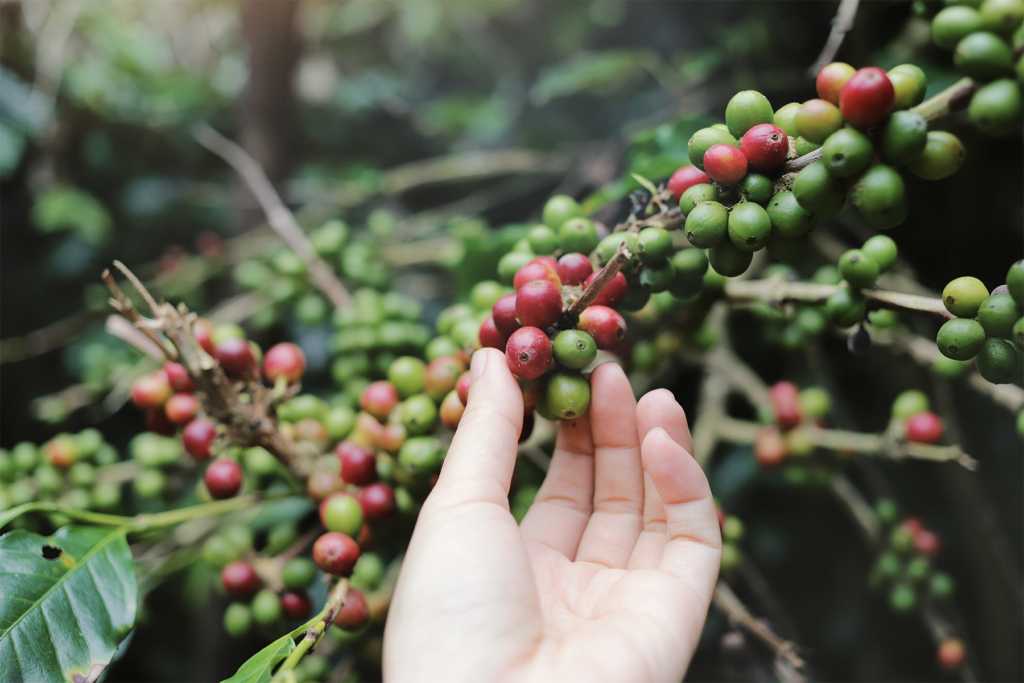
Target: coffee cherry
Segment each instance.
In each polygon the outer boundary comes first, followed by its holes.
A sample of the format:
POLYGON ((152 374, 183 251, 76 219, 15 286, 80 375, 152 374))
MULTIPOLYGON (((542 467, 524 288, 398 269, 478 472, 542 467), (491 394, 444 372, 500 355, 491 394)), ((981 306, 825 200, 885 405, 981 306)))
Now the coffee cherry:
POLYGON ((467 371, 461 375, 456 384, 456 389, 457 395, 463 404, 468 404, 468 400, 471 381, 471 374, 467 371))
POLYGON ((898 247, 893 239, 885 235, 875 235, 867 240, 861 247, 861 252, 870 258, 878 265, 880 270, 884 271, 891 267, 895 262, 898 255, 898 247))
POLYGON ((398 390, 389 382, 381 380, 371 383, 365 388, 360 396, 360 408, 379 419, 383 419, 388 416, 399 401, 398 390))
POLYGON ((250 610, 246 605, 239 603, 231 603, 225 610, 223 623, 225 631, 232 637, 241 637, 248 633, 251 627, 252 619, 252 615, 250 610))
POLYGON ((962 641, 958 638, 946 637, 941 642, 937 651, 936 657, 940 667, 948 671, 959 669, 963 665, 966 660, 966 649, 962 641))
POLYGON ((816 76, 816 89, 820 98, 834 104, 838 104, 841 90, 844 86, 857 71, 854 67, 846 63, 834 62, 823 67, 816 76))
POLYGON ((187 370, 182 364, 175 362, 166 362, 163 367, 163 371, 168 381, 174 392, 194 392, 195 386, 187 370))
POLYGON ((944 427, 941 419, 934 413, 927 411, 918 413, 907 418, 905 425, 905 433, 908 441, 929 444, 934 444, 940 441, 944 432, 944 427))
POLYGON ((498 330, 492 316, 488 316, 480 325, 478 333, 478 338, 479 346, 485 348, 495 348, 502 351, 507 337, 498 330))
POLYGON ((561 286, 561 282, 557 273, 557 262, 552 257, 539 257, 530 260, 516 272, 513 282, 515 289, 518 290, 528 282, 536 280, 545 280, 549 281, 556 286, 561 286))
POLYGON ((876 262, 859 250, 853 249, 844 253, 839 260, 839 268, 843 276, 852 287, 859 288, 871 287, 875 282, 879 273, 879 268, 876 262))
POLYGON ((958 318, 945 322, 940 328, 936 337, 937 345, 941 353, 949 358, 964 361, 969 360, 979 353, 985 341, 985 330, 979 322, 975 320, 958 318))
POLYGON ((236 461, 225 457, 217 459, 208 466, 204 474, 204 482, 208 491, 213 498, 220 499, 230 498, 236 495, 242 487, 243 479, 242 467, 236 461))
POLYGON ((822 159, 831 174, 838 178, 848 178, 858 175, 870 165, 874 155, 874 149, 870 140, 861 132, 852 128, 842 128, 829 136, 825 141, 822 148, 822 159))
POLYGON ((704 169, 713 180, 724 185, 735 185, 746 175, 748 167, 748 160, 742 151, 731 145, 717 144, 708 149, 704 157, 704 169))
POLYGON ((626 323, 620 314, 612 308, 600 305, 593 305, 586 308, 579 317, 578 328, 588 333, 596 342, 598 349, 605 350, 614 350, 625 337, 626 329, 626 323))
MULTIPOLYGON (((501 297, 493 306, 490 318, 503 343, 505 338, 520 326, 515 310, 516 302, 516 296, 513 292, 501 297)), ((431 385, 431 370, 428 365, 427 371, 426 384, 431 385)), ((428 392, 434 397, 434 394, 428 385, 428 392)), ((481 333, 481 343, 483 343, 483 337, 481 333)))
POLYGON ((216 426, 210 421, 199 417, 187 424, 182 433, 182 440, 186 451, 193 457, 198 460, 209 458, 212 452, 212 447, 216 437, 216 426))
POLYGON ((341 479, 350 484, 361 485, 369 483, 376 477, 376 457, 371 450, 351 441, 343 441, 336 446, 335 453, 339 461, 341 479))
POLYGON ((283 592, 280 598, 280 606, 287 618, 292 619, 303 619, 309 616, 312 611, 312 604, 308 596, 304 593, 293 591, 283 592))
POLYGON ((695 206, 687 215, 684 228, 688 239, 695 247, 708 248, 723 242, 727 235, 729 213, 725 206, 715 201, 706 201, 695 206))
POLYGON ((554 230, 558 230, 566 221, 581 215, 581 209, 576 200, 567 195, 554 195, 546 202, 542 212, 542 220, 546 225, 554 230))
POLYGON ((729 131, 714 127, 706 127, 695 132, 688 141, 688 156, 691 163, 700 169, 704 170, 704 157, 708 149, 717 144, 736 145, 737 141, 729 131))
POLYGON ((316 578, 316 568, 313 562, 306 558, 302 557, 295 557, 286 561, 282 568, 281 580, 285 587, 292 590, 301 590, 310 586, 316 578))
POLYGON ((850 191, 851 202, 858 211, 867 224, 875 228, 884 229, 895 227, 905 220, 907 213, 905 198, 905 184, 899 173, 889 166, 877 164, 869 169, 857 182, 850 191))
POLYGON ((920 157, 909 165, 909 169, 916 175, 922 179, 935 181, 944 179, 954 174, 964 162, 966 152, 961 141, 954 135, 945 131, 928 131, 926 145, 920 157))
POLYGON ((839 182, 834 180, 823 162, 818 161, 807 166, 798 173, 793 183, 792 190, 801 207, 818 215, 830 215, 838 212, 845 200, 845 190, 839 182))
POLYGON ((914 547, 915 551, 928 557, 933 557, 937 555, 941 548, 941 542, 937 534, 929 530, 923 528, 914 534, 914 547))
POLYGON ((559 247, 558 232, 547 225, 541 224, 533 227, 528 231, 526 238, 533 253, 540 255, 545 255, 554 253, 559 247))
POLYGON ((867 67, 857 71, 841 89, 839 106, 844 119, 858 128, 869 128, 883 121, 891 110, 895 100, 895 91, 893 85, 885 71, 876 67, 867 67))
POLYGON ((697 167, 693 165, 687 165, 681 167, 674 172, 667 182, 667 189, 677 201, 687 189, 697 184, 706 183, 710 182, 709 177, 697 167))
MULTIPOLYGON (((428 364, 425 372, 424 387, 426 393, 434 400, 440 400, 448 393, 455 388, 457 381, 466 368, 464 363, 458 358, 451 356, 443 356, 433 360, 428 364)), ((497 303, 494 308, 499 308, 497 303)))
POLYGON ((240 598, 248 596, 257 591, 262 583, 251 563, 241 560, 237 560, 226 565, 221 571, 220 577, 223 587, 229 595, 240 598))
POLYGON ((685 299, 693 296, 700 292, 703 286, 703 279, 708 267, 708 260, 703 250, 695 248, 680 249, 670 258, 675 274, 675 278, 671 288, 672 293, 677 297, 685 299))
POLYGON ((976 315, 981 305, 989 295, 988 289, 978 278, 967 276, 963 276, 950 281, 943 290, 942 299, 948 311, 957 317, 966 318, 971 318, 976 315))
POLYGON ((940 47, 951 50, 966 36, 982 29, 982 20, 979 12, 974 7, 960 6, 952 6, 942 10, 932 19, 931 32, 933 42, 940 47))
POLYGON ((1007 134, 1019 128, 1022 111, 1022 100, 1021 89, 1017 82, 1008 78, 1003 78, 984 85, 975 92, 968 108, 968 117, 973 124, 986 134, 996 136, 1007 134))
POLYGON ((519 329, 510 336, 506 345, 506 357, 511 373, 523 379, 536 379, 545 373, 552 363, 552 345, 550 340, 541 329, 531 326, 527 326, 519 329))
POLYGON ((826 314, 833 323, 840 327, 849 327, 862 321, 866 312, 866 303, 862 296, 846 287, 841 287, 826 300, 825 307, 826 314))
POLYGON ((368 622, 370 617, 368 604, 362 592, 354 588, 349 588, 346 594, 341 607, 334 617, 334 625, 346 630, 355 630, 360 628, 368 622))
POLYGON ((213 339, 213 326, 210 321, 200 318, 195 321, 192 331, 197 342, 206 353, 213 356, 215 352, 215 345, 213 339))
POLYGON ((680 210, 686 217, 690 214, 697 205, 703 202, 716 201, 719 195, 717 189, 712 184, 699 184, 693 186, 684 192, 680 200, 680 210))
POLYGON ((1001 37, 989 32, 978 31, 970 34, 965 37, 957 44, 954 59, 957 68, 969 76, 982 80, 989 80, 1012 73, 1014 62, 1013 52, 1008 44, 1001 37))
POLYGON ((136 406, 142 409, 159 408, 169 399, 172 393, 172 388, 166 374, 162 371, 156 371, 141 377, 134 382, 131 389, 131 399, 136 406))
POLYGON ((558 259, 556 271, 562 283, 566 285, 578 285, 585 281, 588 276, 593 272, 593 267, 588 257, 581 253, 574 252, 565 254, 558 259))
POLYGON ((547 280, 536 280, 527 283, 516 290, 516 315, 520 323, 526 326, 545 328, 557 322, 562 313, 562 302, 561 289, 547 280))
POLYGON ((1024 3, 1019 0, 984 0, 980 7, 980 14, 984 29, 999 34, 1010 36, 1024 19, 1024 3))
POLYGON ((376 520, 388 517, 395 512, 395 495, 392 487, 384 483, 374 483, 361 488, 357 494, 357 499, 362 509, 363 516, 369 520, 376 520))
POLYGON ((893 107, 896 110, 904 110, 915 106, 923 101, 927 87, 927 77, 923 70, 912 64, 901 64, 889 70, 887 74, 893 85, 895 95, 893 107))
POLYGON ((773 123, 786 132, 788 136, 796 137, 800 135, 796 122, 796 116, 800 108, 800 103, 795 102, 791 102, 777 109, 773 117, 773 123))
POLYGON ((406 399, 399 407, 399 414, 401 423, 410 435, 420 435, 429 432, 434 426, 438 417, 436 404, 425 394, 417 394, 406 399))
POLYGON ((733 246, 742 251, 752 252, 763 248, 767 243, 771 233, 771 221, 766 210, 759 205, 751 202, 743 202, 733 206, 728 219, 728 236, 733 246))
POLYGON ((358 544, 349 536, 339 532, 330 531, 321 535, 314 543, 312 549, 313 560, 320 570, 336 576, 345 576, 349 574, 358 559, 360 552, 358 544))
POLYGON ((885 126, 882 135, 882 152, 886 159, 897 164, 908 164, 920 157, 924 150, 927 140, 928 125, 924 117, 915 112, 907 111, 897 111, 890 117, 885 126))
POLYGON ((581 369, 589 365, 596 358, 597 346, 593 338, 587 333, 580 330, 562 330, 553 340, 553 354, 558 363, 568 368, 575 369, 581 369))
POLYGON ((812 143, 822 143, 830 136, 841 128, 843 123, 842 114, 836 105, 821 99, 811 99, 802 104, 795 117, 795 121, 799 136, 812 143))
POLYGON ((560 420, 573 420, 585 414, 589 406, 591 393, 589 381, 581 375, 567 372, 557 372, 548 380, 544 396, 544 401, 546 405, 546 412, 556 417, 560 420))
POLYGON ((297 382, 302 376, 305 370, 306 364, 305 356, 300 347, 293 343, 285 342, 272 346, 265 355, 263 361, 263 372, 268 381, 274 382, 281 378, 289 382, 297 382))
POLYGON ((282 611, 282 605, 280 599, 274 591, 267 589, 263 589, 254 596, 251 607, 253 619, 256 623, 266 626, 272 624, 280 619, 282 611))
POLYGON ((1012 342, 1002 339, 988 339, 984 344, 976 359, 976 366, 982 377, 994 384, 1010 383, 1020 379, 1020 371, 1019 352, 1012 342))
POLYGON ((256 366, 256 358, 249 342, 243 339, 231 338, 219 343, 216 348, 216 359, 227 374, 232 377, 239 378, 249 375, 256 366))
POLYGON ((751 90, 746 90, 738 93, 731 98, 726 107, 725 114, 726 124, 731 134, 738 139, 754 126, 761 123, 772 123, 774 116, 774 111, 769 101, 762 93, 751 90))
POLYGON ((328 531, 339 532, 352 536, 357 535, 363 523, 362 508, 354 496, 347 493, 335 493, 324 499, 319 505, 319 513, 322 524, 328 531))
POLYGON ((559 245, 563 252, 577 252, 588 253, 596 247, 600 239, 598 233, 596 225, 589 219, 581 217, 566 220, 558 230, 559 245))
POLYGON ((673 247, 671 235, 667 230, 657 227, 649 227, 640 231, 637 238, 637 253, 643 263, 650 264, 657 264, 662 262, 673 252, 673 247))
POLYGON ((752 251, 740 250, 728 241, 711 247, 708 252, 709 263, 716 272, 727 277, 736 277, 744 273, 752 261, 753 255, 752 251))
POLYGON ((766 208, 774 231, 784 238, 792 238, 806 234, 813 226, 811 213, 800 205, 794 193, 790 191, 783 191, 775 194, 766 208))
POLYGON ((783 381, 777 383, 770 388, 769 395, 776 421, 784 430, 794 427, 802 421, 803 417, 799 399, 799 392, 796 386, 790 382, 783 381))
POLYGON ((754 126, 745 133, 740 142, 740 149, 748 160, 750 168, 758 171, 771 172, 778 170, 785 163, 789 149, 788 137, 782 129, 770 123, 762 123, 754 126))
POLYGON ((929 582, 928 592, 933 599, 940 600, 945 600, 951 597, 955 590, 955 582, 949 575, 941 572, 934 573, 929 582))
POLYGON ((1011 265, 1005 278, 1007 287, 1010 294, 1020 307, 1024 309, 1024 258, 1011 265))
POLYGON ((1007 293, 992 293, 981 304, 977 313, 977 319, 989 337, 1001 337, 1006 338, 1011 336, 1013 325, 1021 314, 1012 296, 1007 293))
POLYGON ((426 367, 421 359, 410 356, 402 356, 393 361, 388 369, 388 379, 398 392, 399 396, 404 398, 423 391, 425 384, 426 367))
POLYGON ((516 273, 533 258, 531 254, 522 252, 512 251, 502 256, 498 263, 497 269, 498 275, 503 283, 511 284, 516 273))
POLYGON ((772 468, 782 463, 787 454, 785 442, 780 432, 775 427, 766 427, 759 430, 755 436, 754 449, 754 456, 759 465, 765 468, 772 468))
MULTIPOLYGON (((624 274, 620 271, 607 281, 598 293, 593 302, 595 304, 611 306, 620 302, 627 293, 629 289, 629 284, 624 274)), ((584 288, 590 287, 597 276, 596 272, 587 277, 584 283, 584 288)))
POLYGON ((770 200, 774 193, 774 181, 770 178, 764 175, 757 173, 748 173, 741 182, 739 187, 742 197, 748 201, 762 205, 766 205, 770 200))
POLYGON ((178 393, 173 395, 169 398, 164 406, 164 411, 169 421, 175 424, 186 424, 194 419, 199 410, 199 402, 195 395, 190 393, 178 393))
MULTIPOLYGON (((399 463, 416 475, 424 475, 436 473, 439 469, 443 460, 445 453, 439 440, 433 437, 416 437, 407 440, 399 452, 399 463)), ((396 504, 401 504, 396 491, 396 504)))
POLYGON ((1015 323, 1012 329, 1012 337, 1015 344, 1020 348, 1024 349, 1024 317, 1020 317, 1015 323))
MULTIPOLYGON (((644 266, 640 271, 637 281, 638 287, 635 291, 644 293, 643 306, 649 297, 648 292, 652 293, 663 292, 671 286, 675 278, 674 270, 669 262, 665 261, 660 264, 644 266)), ((621 304, 624 309, 630 310, 628 299, 621 304)))
POLYGON ((916 596, 913 586, 905 583, 898 583, 890 590, 889 597, 889 604, 891 609, 898 613, 907 613, 914 609, 917 603, 916 596))

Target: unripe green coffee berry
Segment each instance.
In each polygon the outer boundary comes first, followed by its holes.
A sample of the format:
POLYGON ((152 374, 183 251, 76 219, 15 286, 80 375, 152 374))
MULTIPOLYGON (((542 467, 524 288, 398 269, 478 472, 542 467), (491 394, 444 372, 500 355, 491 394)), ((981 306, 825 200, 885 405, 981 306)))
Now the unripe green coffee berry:
POLYGON ((544 399, 547 410, 561 420, 572 420, 585 414, 589 406, 591 393, 589 381, 580 374, 566 372, 556 372, 551 376, 546 385, 544 399))
POLYGON ((931 32, 933 42, 940 47, 951 50, 955 48, 960 41, 969 34, 981 30, 983 25, 980 13, 974 7, 958 6, 952 6, 942 10, 932 19, 931 32))
POLYGON ((894 264, 898 255, 898 247, 893 239, 885 235, 875 235, 867 240, 861 247, 861 251, 877 263, 881 271, 885 271, 894 264))
POLYGON ((403 401, 399 408, 400 421, 410 435, 418 435, 425 434, 431 431, 437 422, 438 414, 437 406, 427 394, 416 394, 403 401))
POLYGON ((68 471, 68 479, 71 485, 85 487, 92 486, 96 479, 96 468, 92 465, 86 462, 78 462, 71 467, 68 471))
POLYGON ((1016 302, 1018 306, 1024 309, 1024 258, 1011 265, 1005 278, 1007 287, 1010 294, 1016 302))
POLYGON ((988 337, 1001 337, 1006 338, 1011 336, 1013 325, 1021 314, 1013 298, 1009 293, 1002 293, 990 294, 981 304, 977 313, 977 319, 981 324, 988 337))
POLYGON ((802 137, 797 137, 795 144, 795 149, 798 156, 802 156, 820 148, 820 144, 813 142, 802 137))
POLYGON ((688 142, 688 157, 692 164, 703 170, 704 155, 709 148, 717 144, 737 145, 737 139, 727 130, 715 127, 707 127, 698 130, 693 134, 688 142))
POLYGON ((887 160, 895 164, 908 164, 917 159, 923 152, 927 141, 928 125, 924 117, 913 111, 897 111, 887 121, 883 130, 881 143, 882 153, 887 160))
POLYGON ((436 438, 428 436, 419 436, 407 439, 400 449, 398 457, 400 465, 415 474, 427 474, 435 472, 439 469, 444 457, 444 451, 440 443, 436 438))
POLYGON ((739 187, 742 195, 747 201, 756 203, 762 205, 766 205, 772 197, 774 192, 774 182, 766 176, 758 173, 748 173, 741 182, 739 187))
POLYGON ((839 260, 839 268, 844 278, 851 286, 859 289, 871 287, 875 282, 879 274, 879 265, 859 249, 852 249, 844 253, 839 260))
MULTIPOLYGON (((641 291, 653 293, 664 292, 675 282, 675 273, 671 263, 667 261, 663 261, 660 265, 647 265, 642 268, 639 273, 638 282, 641 291)), ((628 290, 626 298, 628 299, 628 290)))
POLYGON ((904 420, 912 416, 930 410, 930 402, 927 396, 923 392, 916 390, 907 390, 898 395, 893 403, 891 411, 894 418, 900 420, 904 420))
POLYGON ((899 583, 892 588, 889 594, 889 604, 892 610, 898 613, 906 613, 914 609, 916 605, 916 596, 912 586, 904 583, 899 583))
POLYGON ((826 416, 831 408, 831 401, 829 393, 825 389, 818 387, 809 387, 799 392, 799 403, 804 416, 810 418, 821 418, 826 416))
POLYGON ((723 242, 727 237, 729 213, 725 206, 715 201, 706 201, 697 205, 688 213, 685 223, 685 229, 688 241, 695 246, 706 248, 712 247, 723 242))
POLYGON ((595 254, 597 260, 600 265, 604 265, 614 257, 622 243, 625 243, 626 248, 632 253, 636 253, 637 249, 637 238, 636 233, 626 232, 614 232, 601 240, 596 249, 595 254))
POLYGON ((893 499, 883 498, 877 501, 875 505, 875 514, 884 525, 891 525, 896 522, 899 516, 899 508, 893 499))
POLYGON ((982 377, 994 384, 1009 383, 1020 379, 1020 365, 1019 352, 1012 342, 1004 339, 987 339, 976 359, 976 366, 982 377))
POLYGON ((920 157, 908 165, 909 169, 920 178, 927 180, 941 180, 954 174, 962 165, 966 156, 966 152, 961 141, 954 135, 946 131, 928 131, 926 146, 920 157))
POLYGON ((1020 317, 1015 323, 1012 329, 1012 338, 1015 344, 1020 348, 1024 349, 1024 317, 1020 317))
POLYGON ((918 556, 909 561, 906 568, 906 577, 912 582, 919 583, 928 578, 931 570, 930 562, 926 557, 918 556))
POLYGON ((868 322, 874 327, 878 329, 889 329, 895 326, 898 321, 898 317, 894 310, 888 309, 877 309, 869 312, 867 318, 868 322))
POLYGON ((373 590, 378 586, 383 577, 385 569, 384 561, 377 553, 362 553, 354 566, 351 581, 354 586, 359 589, 365 591, 373 590))
POLYGON ((477 311, 490 311, 496 301, 506 294, 509 291, 499 283, 492 280, 484 280, 475 284, 470 292, 470 303, 477 311))
POLYGON ((963 376, 966 371, 970 368, 971 364, 969 361, 960 361, 949 358, 939 353, 935 358, 932 365, 932 370, 940 376, 949 379, 954 379, 963 376))
POLYGON ((813 226, 813 218, 811 213, 801 206, 793 192, 789 191, 783 191, 775 194, 767 207, 767 212, 771 221, 773 229, 778 235, 784 238, 792 238, 801 236, 810 231, 813 226))
POLYGON ((526 253, 519 251, 511 251, 502 256, 498 263, 497 269, 500 280, 507 284, 511 284, 517 271, 534 257, 532 253, 526 253))
POLYGON ((105 511, 116 509, 120 505, 122 496, 120 484, 112 481, 98 481, 93 487, 91 494, 91 504, 90 509, 105 511))
POLYGON ((971 122, 986 134, 995 136, 1007 134, 1019 129, 1022 112, 1022 97, 1020 85, 1011 78, 1003 78, 984 85, 973 95, 968 110, 968 116, 971 122))
POLYGON ((949 312, 958 317, 965 318, 972 318, 976 315, 982 303, 988 298, 989 292, 985 285, 977 278, 969 276, 962 276, 950 281, 943 290, 942 295, 943 302, 949 312))
POLYGON ((272 624, 280 619, 282 614, 282 610, 279 597, 274 591, 267 589, 262 589, 254 597, 251 606, 252 620, 261 625, 268 625, 272 624))
POLYGON ((652 371, 657 366, 659 359, 659 355, 654 342, 646 340, 638 340, 633 346, 630 357, 632 367, 635 371, 644 372, 652 371))
POLYGON ((308 558, 304 557, 295 557, 286 561, 282 569, 282 581, 285 587, 289 589, 295 590, 308 588, 312 584, 316 577, 317 571, 316 565, 308 558))
POLYGON ((927 87, 927 76, 921 68, 913 64, 901 64, 889 70, 888 75, 893 85, 895 95, 894 110, 904 110, 915 106, 923 101, 927 87))
POLYGON ((865 221, 872 227, 883 229, 895 227, 905 220, 907 213, 905 198, 905 186, 902 176, 892 167, 881 164, 876 164, 860 177, 851 190, 851 201, 865 221))
POLYGON ((739 92, 731 98, 726 107, 725 113, 726 123, 731 134, 737 138, 741 137, 745 133, 752 127, 761 123, 772 123, 774 116, 774 111, 769 101, 762 93, 752 90, 739 92))
POLYGON ((722 526, 722 535, 723 541, 735 543, 742 539, 744 532, 744 527, 743 523, 739 518, 727 515, 722 526))
POLYGON ((1024 0, 985 0, 980 6, 979 11, 984 29, 1005 36, 1011 36, 1024 18, 1024 0))
POLYGON ((559 247, 565 252, 576 252, 588 254, 598 245, 599 239, 597 228, 592 220, 581 217, 566 220, 558 230, 559 247))
POLYGON ((597 350, 596 343, 592 336, 581 330, 563 330, 556 335, 553 342, 553 354, 558 363, 570 369, 582 369, 591 363, 596 356, 597 350))
POLYGON ((829 136, 822 146, 822 159, 830 173, 837 178, 849 178, 859 174, 871 164, 874 154, 874 148, 870 140, 861 132, 853 128, 847 127, 839 130, 829 136))
POLYGON ((322 522, 327 530, 340 532, 353 537, 357 536, 363 524, 363 517, 362 508, 355 496, 346 494, 336 494, 328 497, 321 504, 320 512, 322 522))
POLYGON ((827 325, 827 319, 823 311, 816 307, 809 306, 800 308, 797 313, 794 320, 797 328, 806 336, 817 336, 824 332, 827 325))
POLYGON ((719 195, 716 188, 712 184, 702 183, 690 187, 685 191, 680 198, 680 210, 686 217, 692 212, 695 206, 703 202, 713 201, 717 201, 719 195))
POLYGON ((721 551, 720 564, 720 568, 723 573, 728 573, 738 568, 742 561, 742 555, 739 549, 733 544, 724 544, 721 551))
POLYGON ((674 269, 675 277, 671 290, 674 295, 684 299, 694 296, 700 292, 703 287, 703 280, 708 267, 707 256, 703 250, 696 248, 687 248, 676 252, 670 259, 674 269))
POLYGON ((958 318, 946 322, 940 328, 936 337, 937 346, 942 354, 952 359, 964 361, 969 360, 978 354, 985 342, 985 331, 981 324, 975 320, 958 318))
POLYGON ((866 302, 859 294, 852 292, 848 287, 840 287, 826 300, 825 307, 826 314, 833 323, 840 327, 849 327, 862 321, 866 312, 866 302))
POLYGON ((907 554, 911 552, 913 548, 913 534, 911 530, 902 525, 892 528, 889 538, 889 545, 892 550, 901 554, 907 554))
POLYGON ((795 121, 799 135, 797 147, 798 154, 802 154, 801 145, 818 145, 843 126, 843 118, 839 108, 833 103, 819 99, 815 99, 805 102, 795 116, 795 121))
POLYGON ((133 481, 133 490, 138 497, 144 499, 150 499, 155 498, 163 494, 166 489, 167 482, 166 477, 162 471, 155 469, 144 468, 138 473, 133 481))
POLYGON ((558 230, 567 220, 580 216, 582 212, 580 207, 576 200, 567 195, 554 195, 546 202, 542 212, 542 220, 546 225, 554 230, 558 230))
MULTIPOLYGON (((425 380, 426 367, 422 360, 411 356, 404 356, 395 360, 388 370, 388 379, 395 387, 403 398, 423 391, 425 380)), ((471 321, 474 326, 474 336, 477 330, 475 321, 471 321)))
POLYGON ((951 576, 945 573, 939 572, 935 572, 931 577, 929 581, 928 590, 930 597, 936 600, 945 600, 951 597, 955 591, 955 583, 951 576))
POLYGON ((886 551, 879 556, 872 571, 872 579, 879 583, 887 583, 899 577, 903 572, 903 562, 899 555, 890 551, 886 551))
POLYGON ((226 632, 233 637, 241 637, 248 633, 251 627, 252 621, 252 614, 248 606, 238 602, 229 604, 224 613, 223 624, 226 632))
POLYGON ((830 215, 836 213, 842 206, 845 200, 845 189, 831 175, 823 162, 817 161, 802 169, 797 175, 793 183, 792 190, 794 195, 802 208, 817 215, 830 215))
POLYGON ((783 130, 789 137, 797 137, 799 133, 796 122, 796 116, 800 108, 800 103, 796 102, 791 102, 779 108, 775 113, 773 119, 774 124, 783 130))
POLYGON ((264 548, 264 552, 269 555, 275 555, 287 549, 296 539, 298 534, 294 523, 285 521, 272 526, 267 533, 266 543, 264 548))
POLYGON ((724 242, 712 247, 708 252, 709 264, 719 273, 727 277, 737 277, 746 271, 752 261, 753 253, 749 251, 744 251, 737 248, 730 242, 724 242))
POLYGON ((974 78, 982 80, 989 80, 1012 73, 1014 63, 1013 52, 1005 40, 993 33, 982 31, 977 31, 966 36, 957 44, 954 56, 954 62, 959 70, 974 78))
POLYGON ((527 239, 534 254, 545 255, 554 253, 559 248, 559 242, 558 233, 550 227, 543 224, 532 227, 527 234, 527 239))
POLYGON ((655 227, 649 227, 640 231, 637 237, 637 252, 640 258, 644 263, 651 264, 661 263, 671 255, 673 248, 671 235, 666 229, 655 227))
POLYGON ((729 213, 728 222, 728 236, 733 245, 739 250, 750 252, 757 251, 765 246, 771 234, 772 224, 767 212, 761 205, 751 202, 742 202, 732 207, 729 213))

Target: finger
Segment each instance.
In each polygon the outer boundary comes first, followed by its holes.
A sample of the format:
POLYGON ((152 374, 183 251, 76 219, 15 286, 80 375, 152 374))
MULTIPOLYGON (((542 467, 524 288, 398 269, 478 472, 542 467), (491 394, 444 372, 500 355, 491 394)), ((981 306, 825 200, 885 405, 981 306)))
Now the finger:
POLYGON ((592 377, 593 396, 590 409, 591 429, 595 455, 595 476, 593 512, 582 537, 576 559, 614 567, 625 567, 640 531, 643 502, 643 473, 640 458, 636 418, 636 404, 631 387, 622 369, 616 364, 608 363, 597 368, 592 377))
POLYGON ((591 514, 593 497, 594 467, 594 450, 589 419, 584 417, 574 421, 561 423, 554 453, 545 479, 521 526, 524 539, 544 545, 572 560, 575 556, 580 540, 591 514))
POLYGON ((721 541, 715 508, 708 482, 701 468, 691 455, 670 437, 666 430, 659 427, 648 432, 642 446, 642 456, 645 469, 650 475, 664 504, 666 515, 667 539, 660 565, 661 570, 687 582, 700 595, 710 599, 719 569, 721 541))
POLYGON ((471 365, 472 381, 466 408, 447 454, 435 489, 430 497, 432 503, 448 505, 469 502, 495 502, 507 507, 507 498, 516 457, 523 416, 523 404, 521 390, 508 368, 503 354, 493 349, 484 348, 474 352, 471 365))
MULTIPOLYGON (((685 413, 670 391, 662 388, 648 393, 638 401, 637 412, 638 431, 641 442, 651 430, 657 427, 663 428, 674 441, 688 451, 692 451, 692 440, 685 413)), ((628 564, 629 568, 653 568, 660 561, 667 538, 664 504, 650 475, 644 472, 644 504, 642 530, 628 564)))

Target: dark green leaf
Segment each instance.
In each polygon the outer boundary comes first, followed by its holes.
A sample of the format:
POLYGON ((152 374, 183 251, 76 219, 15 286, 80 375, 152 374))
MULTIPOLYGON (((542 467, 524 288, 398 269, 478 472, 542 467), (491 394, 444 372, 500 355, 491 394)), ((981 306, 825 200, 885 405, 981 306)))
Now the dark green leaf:
POLYGON ((295 649, 294 632, 290 632, 274 641, 251 657, 229 678, 221 683, 270 683, 275 667, 281 662, 295 649))

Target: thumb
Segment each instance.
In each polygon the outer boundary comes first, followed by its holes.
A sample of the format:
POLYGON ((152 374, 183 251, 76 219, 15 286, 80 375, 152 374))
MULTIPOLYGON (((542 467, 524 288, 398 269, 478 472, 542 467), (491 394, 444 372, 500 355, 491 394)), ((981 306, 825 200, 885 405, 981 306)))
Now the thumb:
POLYGON ((431 497, 446 505, 475 501, 495 502, 507 506, 507 499, 516 457, 523 416, 522 392, 508 368, 504 355, 495 349, 483 348, 473 354, 470 371, 472 380, 466 409, 461 419, 447 455, 434 492, 431 497))

